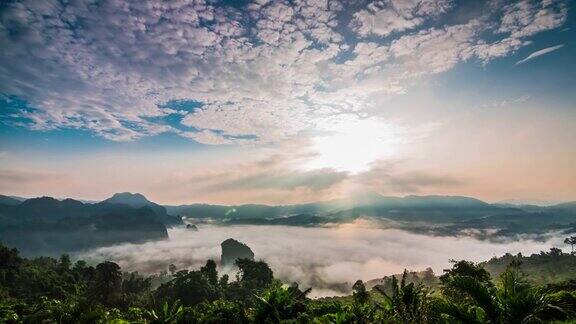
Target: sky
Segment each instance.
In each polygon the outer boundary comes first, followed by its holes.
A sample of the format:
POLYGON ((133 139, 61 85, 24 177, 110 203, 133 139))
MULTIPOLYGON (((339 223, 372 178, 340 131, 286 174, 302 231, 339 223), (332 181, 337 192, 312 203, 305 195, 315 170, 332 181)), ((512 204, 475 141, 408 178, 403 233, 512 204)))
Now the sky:
POLYGON ((434 194, 471 196, 490 201, 513 200, 554 202, 576 200, 576 43, 576 19, 573 1, 467 1, 437 0, 333 1, 310 0, 292 1, 109 1, 105 0, 47 1, 22 0, 1 2, 0 6, 0 194, 65 197, 100 200, 122 191, 140 192, 160 204, 180 204, 198 202, 230 204, 251 203, 284 204, 334 199, 368 191, 397 196, 434 194))

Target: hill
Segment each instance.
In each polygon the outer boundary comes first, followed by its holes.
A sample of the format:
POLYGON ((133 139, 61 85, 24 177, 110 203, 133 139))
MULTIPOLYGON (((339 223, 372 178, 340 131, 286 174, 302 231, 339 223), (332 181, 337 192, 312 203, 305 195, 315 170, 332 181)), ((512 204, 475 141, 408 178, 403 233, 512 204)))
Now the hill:
POLYGON ((18 205, 8 205, 0 204, 0 241, 10 246, 17 247, 26 255, 55 254, 127 242, 136 243, 152 240, 167 239, 165 220, 173 221, 174 217, 167 215, 163 208, 159 209, 152 206, 145 206, 138 208, 123 204, 116 204, 104 202, 93 204, 87 204, 71 199, 59 200, 49 197, 42 197, 27 200, 18 205))
POLYGON ((9 196, 1 195, 0 196, 0 204, 12 206, 18 205, 23 202, 22 201, 9 196))

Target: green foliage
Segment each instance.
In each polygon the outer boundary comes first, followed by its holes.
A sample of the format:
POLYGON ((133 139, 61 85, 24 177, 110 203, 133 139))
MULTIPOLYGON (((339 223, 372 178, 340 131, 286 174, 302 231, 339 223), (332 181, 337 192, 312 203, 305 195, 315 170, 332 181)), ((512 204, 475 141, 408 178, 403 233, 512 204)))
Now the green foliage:
POLYGON ((406 283, 407 271, 404 271, 400 284, 398 283, 396 277, 392 277, 392 291, 391 295, 387 294, 384 290, 377 286, 374 288, 385 297, 387 303, 384 305, 384 309, 395 319, 399 322, 404 323, 428 323, 430 315, 430 302, 428 289, 422 284, 406 283))
POLYGON ((166 301, 158 311, 154 310, 147 312, 147 316, 150 324, 174 324, 179 322, 183 318, 184 314, 184 308, 179 300, 176 300, 171 306, 166 301))
MULTIPOLYGON (((273 273, 269 266, 264 261, 255 261, 248 259, 236 259, 236 265, 238 269, 236 280, 228 285, 225 290, 225 296, 230 299, 240 301, 248 306, 252 306, 257 302, 255 296, 261 294, 267 287, 273 283, 273 273)), ((223 277, 220 282, 227 282, 229 278, 223 277)))
MULTIPOLYGON (((537 286, 523 270, 525 258, 513 258, 495 281, 481 264, 464 261, 458 261, 440 277, 440 291, 435 293, 424 282, 437 284, 431 273, 427 280, 414 280, 413 273, 404 272, 402 277, 392 275, 386 285, 376 286, 374 291, 368 291, 363 281, 357 281, 353 286, 353 292, 350 296, 316 299, 308 299, 309 290, 301 290, 296 284, 288 286, 275 279, 269 266, 264 261, 241 260, 237 261, 238 274, 233 282, 227 275, 218 275, 216 263, 210 260, 198 270, 185 270, 153 277, 146 277, 136 273, 123 273, 118 265, 112 262, 104 262, 92 267, 82 260, 74 263, 65 255, 58 259, 42 257, 30 260, 20 257, 17 251, 0 245, 0 323, 113 323, 117 324, 140 323, 223 323, 432 323, 535 323, 561 321, 568 323, 576 321, 576 280, 537 286), (156 290, 151 290, 153 280, 162 283, 156 290)), ((545 256, 561 263, 575 256, 552 251, 545 256)))
POLYGON ((97 265, 95 269, 94 276, 90 283, 90 298, 95 302, 110 306, 115 304, 120 297, 122 281, 122 274, 118 265, 112 262, 107 261, 97 265))
POLYGON ((208 280, 211 285, 216 286, 218 285, 218 276, 216 267, 216 263, 212 260, 207 260, 206 265, 201 268, 200 271, 208 280))
POLYGON ((155 298, 158 300, 173 303, 179 300, 186 306, 193 306, 205 301, 212 301, 221 297, 220 291, 217 287, 210 283, 209 279, 200 271, 193 271, 183 270, 176 273, 173 280, 163 284, 155 291, 155 298))
POLYGON ((307 309, 306 303, 307 299, 306 296, 311 291, 310 289, 303 291, 299 290, 298 285, 287 286, 277 282, 269 287, 263 294, 262 296, 257 296, 257 303, 254 312, 254 320, 258 323, 276 323, 284 320, 297 318, 306 313, 307 309))
POLYGON ((498 277, 506 270, 508 265, 514 260, 517 259, 522 262, 522 268, 527 280, 534 285, 544 285, 552 283, 564 282, 571 280, 576 280, 576 255, 565 253, 558 249, 552 249, 547 252, 542 252, 528 256, 516 255, 507 254, 501 257, 491 259, 481 265, 494 277, 498 277))
POLYGON ((272 283, 273 277, 273 273, 269 266, 265 262, 261 261, 256 262, 248 259, 240 259, 235 262, 239 270, 238 281, 242 286, 251 289, 261 289, 266 287, 272 283))
POLYGON ((457 294, 447 296, 448 300, 444 305, 440 304, 437 309, 446 317, 460 321, 467 318, 469 322, 486 323, 538 323, 553 320, 564 320, 570 317, 574 304, 570 297, 558 298, 546 291, 532 286, 526 279, 520 268, 521 262, 515 261, 510 263, 506 270, 500 276, 496 286, 489 284, 481 279, 484 277, 472 276, 467 273, 459 274, 456 270, 442 282, 445 288, 468 298, 462 299, 456 299, 457 294))
POLYGON ((248 314, 246 313, 246 309, 242 303, 230 301, 224 299, 220 299, 212 302, 204 302, 194 307, 192 314, 194 318, 189 320, 189 322, 193 322, 209 324, 217 324, 236 323, 240 324, 249 322, 248 314))
POLYGON ((359 304, 363 304, 367 302, 370 296, 367 290, 366 289, 365 285, 362 280, 357 280, 359 281, 356 281, 352 288, 353 290, 353 297, 355 302, 359 304))

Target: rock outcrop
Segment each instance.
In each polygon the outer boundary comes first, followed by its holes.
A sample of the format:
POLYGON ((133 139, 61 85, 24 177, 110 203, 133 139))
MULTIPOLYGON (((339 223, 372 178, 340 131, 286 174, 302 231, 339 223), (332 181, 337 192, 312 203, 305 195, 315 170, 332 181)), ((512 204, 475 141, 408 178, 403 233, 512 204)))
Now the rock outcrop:
POLYGON ((247 245, 240 242, 236 240, 230 238, 221 243, 222 252, 221 259, 221 266, 231 266, 239 259, 247 259, 254 260, 254 253, 247 245))

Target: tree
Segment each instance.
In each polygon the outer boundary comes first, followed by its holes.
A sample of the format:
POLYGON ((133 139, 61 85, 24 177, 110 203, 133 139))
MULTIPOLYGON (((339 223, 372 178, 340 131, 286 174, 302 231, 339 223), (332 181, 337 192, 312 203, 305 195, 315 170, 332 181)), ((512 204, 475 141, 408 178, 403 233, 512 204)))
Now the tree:
POLYGON ((212 260, 208 260, 205 265, 205 266, 201 267, 200 271, 208 280, 212 285, 217 286, 218 284, 218 275, 216 267, 216 263, 212 260))
POLYGON ((69 270, 71 266, 72 263, 71 262, 70 256, 67 254, 62 254, 59 260, 59 270, 62 274, 63 273, 69 270))
POLYGON ((145 277, 141 275, 137 272, 133 272, 126 275, 122 282, 122 292, 126 294, 139 294, 144 292, 146 293, 150 290, 151 284, 151 279, 145 277))
POLYGON ((416 323, 429 323, 430 311, 430 307, 429 292, 423 284, 415 284, 414 282, 406 283, 407 273, 406 269, 399 284, 395 276, 392 276, 392 290, 391 294, 386 293, 381 287, 377 286, 374 289, 383 295, 387 302, 383 309, 387 309, 398 322, 409 324, 416 323))
MULTIPOLYGON (((249 322, 245 307, 241 303, 229 301, 221 299, 211 302, 205 302, 194 307, 192 315, 196 323, 225 324, 232 323, 244 324, 249 322)), ((192 322, 191 320, 186 322, 192 322)))
POLYGON ((576 236, 573 236, 566 238, 564 241, 565 244, 567 244, 571 245, 571 254, 574 254, 574 245, 576 245, 576 236))
POLYGON ((367 302, 370 296, 362 280, 357 280, 354 284, 352 288, 353 290, 353 297, 355 302, 358 303, 363 304, 367 302))
POLYGON ((552 247, 551 249, 550 247, 549 255, 554 257, 558 257, 562 255, 562 250, 558 248, 554 247, 552 247))
POLYGON ((237 267, 239 268, 238 281, 243 287, 250 289, 263 289, 267 287, 272 282, 273 278, 273 273, 268 264, 262 261, 253 261, 249 259, 238 259, 236 262, 237 267))
POLYGON ((12 286, 17 275, 17 271, 22 264, 23 260, 19 255, 18 249, 10 249, 4 245, 0 244, 0 287, 5 287, 12 286))
POLYGON ((22 262, 22 258, 20 258, 18 250, 14 248, 12 249, 0 244, 0 270, 13 270, 17 268, 22 262))
POLYGON ((476 264, 473 262, 462 260, 458 261, 452 260, 453 265, 451 269, 444 270, 444 274, 439 277, 441 284, 441 288, 443 295, 453 300, 461 300, 470 298, 467 294, 463 294, 459 289, 454 289, 452 285, 449 284, 454 277, 470 277, 477 281, 482 285, 489 289, 491 289, 494 285, 492 282, 489 272, 483 268, 480 264, 476 264))
POLYGON ((113 262, 107 261, 96 265, 94 277, 91 286, 91 293, 95 301, 105 305, 113 305, 115 301, 115 297, 119 295, 121 291, 122 277, 119 265, 113 262))
POLYGON ((191 271, 183 270, 176 273, 171 281, 163 284, 154 292, 157 300, 172 302, 172 303, 179 299, 184 306, 192 306, 205 301, 212 301, 218 299, 221 294, 217 287, 211 284, 206 276, 200 271, 191 271))

